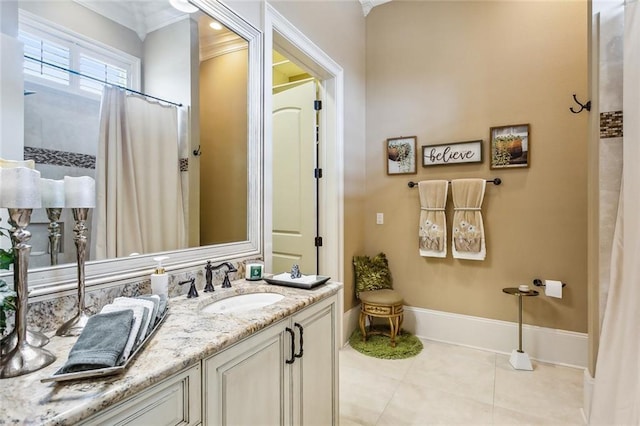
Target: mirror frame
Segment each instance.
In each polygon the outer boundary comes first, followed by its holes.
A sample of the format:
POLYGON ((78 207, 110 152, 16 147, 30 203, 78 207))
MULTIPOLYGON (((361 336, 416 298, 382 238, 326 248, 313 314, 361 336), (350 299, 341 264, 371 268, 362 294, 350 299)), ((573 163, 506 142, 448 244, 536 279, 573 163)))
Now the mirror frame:
MULTIPOLYGON (((262 106, 264 53, 262 32, 224 5, 214 0, 191 0, 201 11, 213 17, 248 41, 248 151, 247 167, 248 179, 247 240, 243 241, 173 251, 161 252, 171 257, 165 264, 167 271, 192 268, 202 265, 208 260, 217 261, 244 258, 254 258, 263 256, 263 145, 263 110, 262 106)), ((86 288, 104 288, 120 284, 124 280, 147 279, 154 267, 153 258, 160 253, 155 253, 133 257, 91 261, 85 264, 86 288)), ((46 299, 48 295, 74 294, 77 288, 77 263, 29 270, 28 276, 30 295, 30 299, 46 299)), ((13 273, 2 274, 2 278, 9 282, 13 282, 13 273)))

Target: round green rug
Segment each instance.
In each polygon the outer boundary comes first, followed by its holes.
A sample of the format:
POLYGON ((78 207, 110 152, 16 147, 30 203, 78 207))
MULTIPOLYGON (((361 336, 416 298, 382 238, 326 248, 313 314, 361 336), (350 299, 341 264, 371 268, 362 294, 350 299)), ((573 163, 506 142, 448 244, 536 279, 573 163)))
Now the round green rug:
MULTIPOLYGON (((356 329, 350 337, 349 342, 352 348, 365 355, 377 358, 386 359, 403 359, 412 357, 420 353, 423 348, 422 342, 415 336, 403 329, 396 337, 396 347, 391 347, 389 337, 381 335, 370 335, 364 343, 360 330, 356 329)), ((376 329, 380 328, 378 325, 376 329)))

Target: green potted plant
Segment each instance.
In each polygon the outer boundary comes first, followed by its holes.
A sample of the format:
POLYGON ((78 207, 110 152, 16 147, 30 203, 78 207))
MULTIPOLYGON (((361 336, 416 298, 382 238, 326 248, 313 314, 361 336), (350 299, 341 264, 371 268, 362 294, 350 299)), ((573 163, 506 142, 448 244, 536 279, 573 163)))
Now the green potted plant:
MULTIPOLYGON (((16 310, 16 293, 7 284, 4 280, 0 279, 0 336, 4 335, 4 332, 6 328, 6 319, 7 313, 16 310)), ((14 259, 13 249, 0 249, 0 269, 8 271, 13 263, 14 259)), ((9 231, 7 228, 0 227, 0 237, 5 237, 10 238, 9 231)))

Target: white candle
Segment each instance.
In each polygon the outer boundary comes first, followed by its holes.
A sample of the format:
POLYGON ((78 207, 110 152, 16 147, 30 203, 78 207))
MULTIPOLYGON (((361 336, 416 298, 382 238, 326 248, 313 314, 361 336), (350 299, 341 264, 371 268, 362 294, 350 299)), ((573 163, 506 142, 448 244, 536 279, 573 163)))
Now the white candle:
POLYGON ((56 180, 41 178, 40 181, 42 207, 47 208, 61 208, 65 206, 65 195, 64 180, 56 180))
POLYGON ((29 168, 20 167, 14 168, 0 168, 0 207, 13 208, 41 208, 40 178, 40 172, 29 168))
POLYGON ((65 176, 64 179, 65 201, 65 207, 72 208, 94 208, 96 203, 95 196, 95 180, 91 177, 87 176, 73 177, 65 176))
POLYGON ((23 167, 31 169, 35 169, 35 161, 33 160, 12 160, 0 159, 0 168, 12 168, 23 167))

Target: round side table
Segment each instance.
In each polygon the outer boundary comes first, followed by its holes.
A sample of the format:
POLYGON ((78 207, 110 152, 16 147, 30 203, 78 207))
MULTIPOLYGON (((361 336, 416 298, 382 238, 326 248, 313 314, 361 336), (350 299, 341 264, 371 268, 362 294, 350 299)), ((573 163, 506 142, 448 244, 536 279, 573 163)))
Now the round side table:
POLYGON ((518 338, 519 338, 517 350, 513 349, 510 359, 510 363, 513 368, 521 370, 533 370, 529 357, 522 349, 522 311, 523 297, 534 297, 539 295, 539 292, 535 290, 521 291, 516 287, 509 287, 502 290, 505 293, 518 297, 518 338))

